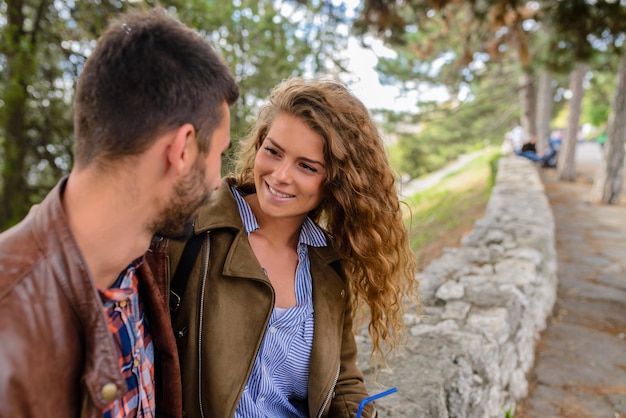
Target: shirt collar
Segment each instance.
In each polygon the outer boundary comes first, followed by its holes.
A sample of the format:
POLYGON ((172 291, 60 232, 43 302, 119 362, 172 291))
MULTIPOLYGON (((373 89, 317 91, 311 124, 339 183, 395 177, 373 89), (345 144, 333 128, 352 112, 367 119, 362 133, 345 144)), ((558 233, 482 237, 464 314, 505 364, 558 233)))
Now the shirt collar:
MULTIPOLYGON (((326 238, 322 230, 308 215, 307 217, 302 225, 299 240, 299 245, 303 244, 316 247, 324 247, 328 245, 326 238)), ((231 190, 236 200, 239 212, 241 216, 243 225, 247 235, 259 229, 258 223, 250 206, 245 200, 241 191, 231 186, 231 190)))

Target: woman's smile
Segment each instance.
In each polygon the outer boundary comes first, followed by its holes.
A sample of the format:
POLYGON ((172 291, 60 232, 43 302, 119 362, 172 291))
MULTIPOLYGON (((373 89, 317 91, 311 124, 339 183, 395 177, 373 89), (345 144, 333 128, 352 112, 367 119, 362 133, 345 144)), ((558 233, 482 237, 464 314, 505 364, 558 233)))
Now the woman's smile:
POLYGON ((319 205, 322 199, 322 186, 325 176, 324 139, 299 118, 288 114, 282 114, 276 117, 255 157, 254 174, 259 206, 264 215, 276 218, 292 218, 297 219, 301 222, 309 213, 319 205))
POLYGON ((294 195, 283 193, 275 189, 268 184, 266 183, 268 189, 271 194, 277 197, 281 198, 285 198, 285 199, 289 198, 293 198, 296 196, 294 195))

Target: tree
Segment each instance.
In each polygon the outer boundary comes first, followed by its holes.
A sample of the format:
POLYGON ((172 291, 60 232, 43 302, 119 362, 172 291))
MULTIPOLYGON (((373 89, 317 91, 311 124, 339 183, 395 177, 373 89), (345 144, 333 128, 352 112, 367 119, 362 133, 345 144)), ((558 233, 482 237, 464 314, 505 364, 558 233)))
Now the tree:
POLYGON ((518 79, 513 84, 516 88, 502 105, 507 106, 513 101, 517 103, 513 117, 519 119, 526 137, 536 136, 536 61, 530 46, 539 29, 535 19, 540 9, 529 2, 497 0, 489 2, 424 0, 394 1, 372 1, 366 3, 361 15, 361 22, 356 26, 359 30, 372 29, 401 51, 403 59, 411 65, 386 65, 380 68, 381 73, 389 69, 396 71, 403 70, 404 74, 400 76, 405 82, 413 76, 417 81, 406 85, 428 82, 446 84, 454 98, 480 77, 486 67, 497 66, 501 63, 517 62, 518 68, 518 79))
POLYGON ((540 73, 537 89, 537 115, 536 119, 537 143, 537 151, 542 155, 548 151, 549 147, 550 134, 551 130, 550 127, 554 106, 554 91, 552 74, 549 70, 544 68, 540 73))
POLYGON ((510 98, 516 96, 518 72, 514 66, 502 64, 490 66, 466 86, 467 98, 461 101, 455 99, 444 103, 434 104, 427 110, 422 110, 413 120, 421 128, 418 134, 400 134, 398 146, 403 153, 400 166, 403 172, 415 177, 434 171, 460 155, 489 144, 500 144, 505 134, 519 114, 519 102, 510 98))
MULTIPOLYGON (((555 28, 554 47, 558 50, 570 50, 579 61, 590 62, 599 55, 621 54, 623 38, 626 33, 626 7, 620 2, 609 2, 605 1, 593 2, 582 0, 577 0, 566 2, 550 2, 552 5, 550 9, 551 22, 555 28)), ((620 175, 623 165, 623 158, 619 161, 607 161, 614 156, 605 153, 601 171, 594 181, 594 188, 598 197, 600 189, 607 190, 606 184, 617 184, 622 181, 614 176, 620 175)), ((626 120, 621 117, 615 117, 611 129, 615 135, 626 131, 626 120)), ((607 193, 604 202, 609 203, 616 202, 620 192, 618 189, 614 196, 608 197, 613 193, 607 193)), ((626 83, 618 82, 615 98, 625 93, 619 89, 626 89, 626 83)), ((568 170, 560 170, 564 179, 572 179, 572 168, 568 170)), ((568 126, 568 131, 574 130, 572 126, 568 126)), ((570 117, 568 121, 573 122, 574 117, 570 117)), ((620 103, 616 98, 614 105, 620 103)), ((614 138, 618 143, 621 139, 614 138)))
POLYGON ((571 77, 570 89, 572 93, 569 105, 568 125, 559 154, 557 165, 557 177, 561 180, 570 181, 574 181, 576 177, 575 152, 579 136, 579 124, 582 100, 584 94, 583 87, 584 77, 587 71, 587 65, 583 63, 578 63, 571 77))
POLYGON ((209 38, 229 64, 240 87, 241 96, 231 115, 235 139, 246 132, 259 104, 264 101, 271 88, 286 78, 307 73, 314 74, 328 71, 331 66, 342 68, 342 61, 338 55, 347 42, 347 30, 343 36, 336 26, 341 24, 345 11, 343 6, 337 6, 324 2, 317 6, 306 7, 292 2, 269 0, 242 0, 226 2, 199 0, 194 1, 182 0, 171 2, 179 17, 209 38))
POLYGON ((607 130, 607 139, 603 146, 604 148, 604 157, 595 179, 591 194, 591 200, 595 202, 613 204, 618 202, 622 187, 624 156, 624 149, 626 138, 626 126, 623 122, 626 117, 626 53, 624 53, 621 58, 618 72, 617 83, 607 130))
POLYGON ((581 123, 588 123, 601 130, 605 130, 611 110, 612 103, 617 85, 620 56, 613 54, 596 55, 598 56, 590 64, 590 72, 587 80, 588 86, 585 92, 583 103, 581 118, 581 123))
POLYGON ((524 142, 528 142, 531 137, 537 137, 537 126, 536 122, 537 110, 537 94, 535 84, 535 71, 530 67, 523 68, 519 83, 519 96, 520 106, 522 110, 521 115, 521 124, 524 134, 524 142))
MULTIPOLYGON (((621 1, 561 0, 548 0, 540 2, 511 0, 498 0, 483 2, 471 0, 367 0, 362 10, 360 23, 356 27, 360 31, 371 29, 392 43, 397 43, 423 54, 437 57, 438 51, 433 54, 432 46, 450 31, 450 16, 458 16, 458 11, 462 10, 466 20, 455 20, 455 34, 464 34, 455 42, 463 44, 462 53, 453 54, 458 65, 467 68, 482 53, 486 53, 492 59, 510 47, 516 50, 520 64, 529 77, 538 64, 553 72, 573 71, 570 64, 577 63, 578 67, 573 78, 579 81, 582 65, 589 63, 596 54, 610 54, 620 50, 626 31, 626 7, 621 1), (547 36, 546 46, 531 54, 532 27, 537 25, 542 29, 543 35, 547 36), (437 18, 443 22, 433 35, 431 23, 437 18), (422 43, 410 43, 416 39, 421 39, 422 43)), ((564 157, 559 159, 558 171, 561 178, 568 179, 575 175, 574 159, 576 147, 565 145, 564 157)), ((576 89, 570 109, 574 112, 569 119, 569 124, 578 123, 580 116, 580 104, 577 100, 582 99, 582 89, 576 89)), ((531 122, 534 102, 529 93, 520 95, 526 105, 523 114, 528 116, 527 130, 533 132, 534 128, 531 122)), ((572 139, 576 134, 579 126, 567 126, 572 139)), ((530 88, 533 76, 521 84, 530 88)), ((626 124, 626 119, 615 119, 615 124, 626 124)))
MULTIPOLYGON (((0 216, 5 219, 14 219, 18 207, 23 207, 27 196, 21 193, 26 189, 25 178, 25 160, 26 148, 21 145, 25 142, 26 106, 27 86, 33 76, 31 68, 33 67, 32 59, 37 42, 36 34, 39 29, 39 23, 34 26, 31 36, 27 36, 24 29, 26 17, 23 11, 22 1, 16 0, 7 3, 7 27, 5 39, 5 52, 7 83, 4 89, 4 109, 2 121, 5 126, 3 149, 3 187, 5 191, 0 209, 0 216), (8 195, 16 196, 15 200, 7 199, 8 195), (17 172, 18 176, 12 176, 10 171, 17 172)), ((40 18, 35 18, 36 22, 41 22, 40 18)))
MULTIPOLYGON (((0 168, 3 174, 0 189, 0 231, 20 220, 34 203, 39 202, 61 176, 68 173, 71 167, 72 124, 71 103, 75 81, 85 60, 111 17, 129 8, 155 7, 156 1, 80 0, 57 1, 45 0, 0 0, 0 81, 0 168)), ((289 76, 341 70, 341 59, 337 58, 347 34, 336 29, 345 15, 342 6, 320 4, 312 9, 293 3, 272 0, 223 2, 200 0, 161 0, 160 5, 211 40, 230 65, 241 88, 242 97, 232 112, 234 140, 245 132, 253 114, 275 84, 289 76)))
POLYGON ((70 13, 70 2, 54 2, 46 0, 8 0, 0 3, 0 11, 6 12, 6 20, 0 19, 0 33, 4 41, 0 47, 0 70, 3 76, 0 85, 0 100, 4 101, 0 115, 0 145, 2 149, 2 192, 0 196, 0 229, 17 222, 34 202, 39 201, 62 174, 66 173, 71 164, 70 151, 71 112, 70 99, 75 75, 84 61, 84 57, 91 46, 84 36, 95 38, 91 31, 103 26, 104 17, 123 8, 125 4, 104 2, 96 7, 94 3, 82 2, 74 5, 74 14, 70 13))

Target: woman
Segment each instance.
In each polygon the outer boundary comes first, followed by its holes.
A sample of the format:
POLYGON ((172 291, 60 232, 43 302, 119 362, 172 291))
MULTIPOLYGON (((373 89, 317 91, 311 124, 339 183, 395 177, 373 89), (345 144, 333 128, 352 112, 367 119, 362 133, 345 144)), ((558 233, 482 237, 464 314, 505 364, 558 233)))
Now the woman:
MULTIPOLYGON (((359 404, 367 395, 362 376, 356 365, 356 346, 353 330, 353 315, 366 303, 371 318, 369 324, 375 359, 382 359, 401 342, 403 334, 403 300, 416 295, 415 264, 396 195, 393 176, 385 155, 380 135, 365 106, 342 85, 333 81, 292 79, 274 88, 248 139, 242 142, 236 175, 229 176, 201 210, 195 225, 195 234, 203 238, 202 250, 191 272, 181 304, 173 316, 182 367, 184 407, 188 417, 355 417, 359 404)), ((183 245, 172 243, 170 250, 172 267, 178 265, 183 245)), ((374 408, 369 404, 363 416, 375 416, 374 408)))

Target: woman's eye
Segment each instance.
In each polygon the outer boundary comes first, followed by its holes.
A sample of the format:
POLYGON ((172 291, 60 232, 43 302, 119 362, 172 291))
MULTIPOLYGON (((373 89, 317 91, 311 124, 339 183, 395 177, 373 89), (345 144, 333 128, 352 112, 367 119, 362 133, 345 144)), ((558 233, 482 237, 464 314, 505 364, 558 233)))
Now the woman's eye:
POLYGON ((268 152, 273 155, 278 155, 278 152, 274 149, 268 146, 264 147, 264 149, 268 152))
POLYGON ((301 167, 302 167, 307 170, 316 173, 318 170, 314 167, 304 163, 301 163, 301 167))

